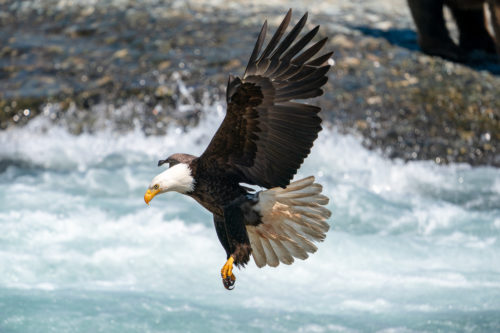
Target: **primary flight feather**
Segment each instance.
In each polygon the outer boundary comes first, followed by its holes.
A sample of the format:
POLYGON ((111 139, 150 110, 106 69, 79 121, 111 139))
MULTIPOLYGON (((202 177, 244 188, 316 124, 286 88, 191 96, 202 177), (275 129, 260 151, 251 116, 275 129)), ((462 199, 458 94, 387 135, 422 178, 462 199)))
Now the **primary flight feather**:
POLYGON ((167 163, 170 167, 153 179, 144 197, 145 202, 149 203, 155 195, 169 191, 175 191, 192 197, 213 214, 217 235, 227 254, 227 260, 221 271, 224 286, 230 290, 234 285, 233 265, 244 266, 252 256, 258 267, 292 263, 294 258, 305 259, 317 249, 313 241, 323 241, 330 226, 326 222, 332 213, 325 207, 329 199, 321 194, 322 186, 314 182, 313 176, 290 183, 300 166, 308 155, 321 128, 321 120, 318 115, 320 108, 294 101, 320 96, 323 92, 321 88, 328 80, 329 60, 333 52, 316 56, 326 42, 325 38, 307 47, 318 31, 319 25, 297 40, 307 20, 307 12, 283 39, 292 15, 290 10, 263 51, 268 21, 264 23, 242 78, 230 76, 227 88, 227 113, 222 123, 203 154, 198 157, 187 154, 174 154, 158 162, 159 166, 167 163), (257 185, 268 189, 254 193, 240 183, 257 185))

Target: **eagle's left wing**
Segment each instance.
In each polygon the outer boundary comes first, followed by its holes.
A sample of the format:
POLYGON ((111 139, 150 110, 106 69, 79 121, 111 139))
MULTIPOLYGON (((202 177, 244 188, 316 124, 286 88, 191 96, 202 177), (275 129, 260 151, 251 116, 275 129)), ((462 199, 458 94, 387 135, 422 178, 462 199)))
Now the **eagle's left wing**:
POLYGON ((243 79, 230 77, 227 89, 227 113, 223 122, 200 159, 201 163, 215 163, 220 167, 238 176, 240 181, 269 188, 278 186, 285 187, 289 183, 308 154, 321 128, 321 120, 318 115, 320 107, 295 102, 291 100, 312 98, 323 94, 321 87, 328 81, 326 74, 330 66, 326 63, 333 53, 328 53, 312 60, 310 59, 325 45, 327 38, 323 39, 302 51, 317 33, 319 25, 294 43, 296 38, 306 23, 306 13, 280 44, 280 41, 290 21, 291 14, 290 10, 265 49, 260 53, 266 35, 267 21, 263 26, 247 66, 243 79))

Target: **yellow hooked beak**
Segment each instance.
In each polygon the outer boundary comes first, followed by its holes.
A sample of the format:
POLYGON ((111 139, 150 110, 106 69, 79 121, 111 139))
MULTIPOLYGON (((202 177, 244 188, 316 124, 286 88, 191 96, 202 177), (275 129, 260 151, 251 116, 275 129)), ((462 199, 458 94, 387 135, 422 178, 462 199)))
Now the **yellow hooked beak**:
POLYGON ((158 189, 152 189, 154 190, 148 189, 145 194, 144 197, 144 199, 145 203, 149 205, 149 202, 161 191, 158 189))

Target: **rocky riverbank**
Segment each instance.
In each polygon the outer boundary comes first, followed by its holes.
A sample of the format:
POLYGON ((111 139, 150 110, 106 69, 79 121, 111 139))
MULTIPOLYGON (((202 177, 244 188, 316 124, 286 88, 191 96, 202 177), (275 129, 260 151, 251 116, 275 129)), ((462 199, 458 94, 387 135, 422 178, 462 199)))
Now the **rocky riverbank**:
POLYGON ((335 66, 331 72, 325 95, 315 102, 322 106, 325 121, 345 132, 353 132, 363 136, 364 145, 374 149, 379 149, 389 156, 407 159, 432 159, 438 163, 465 162, 474 165, 500 165, 500 65, 480 54, 474 63, 463 65, 424 55, 418 51, 410 15, 403 0, 392 0, 379 5, 374 1, 355 1, 345 5, 331 0, 316 4, 275 2, 272 6, 263 3, 249 6, 244 2, 218 3, 173 1, 166 4, 155 1, 130 1, 79 2, 49 0, 45 2, 0 0, 0 129, 21 126, 36 117, 46 117, 77 134, 83 131, 94 131, 105 127, 123 132, 139 126, 149 135, 163 134, 170 125, 189 126, 196 124, 206 107, 222 104, 228 73, 238 74, 242 73, 263 20, 267 17, 273 31, 290 5, 295 9, 294 21, 306 10, 310 11, 310 24, 322 24, 320 35, 331 37, 326 48, 335 51, 335 66))

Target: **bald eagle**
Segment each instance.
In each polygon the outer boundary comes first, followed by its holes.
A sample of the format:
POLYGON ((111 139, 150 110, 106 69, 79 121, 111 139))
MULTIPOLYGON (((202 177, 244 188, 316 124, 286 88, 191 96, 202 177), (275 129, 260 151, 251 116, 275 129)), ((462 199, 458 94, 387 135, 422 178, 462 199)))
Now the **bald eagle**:
POLYGON ((324 206, 330 201, 322 193, 322 186, 314 181, 312 176, 290 183, 300 166, 308 155, 321 128, 320 107, 292 101, 299 99, 309 99, 323 94, 321 87, 327 82, 328 62, 333 52, 313 58, 325 45, 327 37, 304 49, 318 32, 317 26, 295 42, 307 19, 307 12, 282 40, 291 18, 290 10, 265 48, 261 53, 267 30, 267 20, 263 25, 242 78, 230 76, 227 87, 227 113, 221 125, 201 156, 176 153, 158 162, 158 166, 168 164, 169 168, 153 178, 144 196, 147 205, 157 194, 174 191, 190 196, 212 213, 218 238, 227 253, 227 260, 221 271, 222 281, 226 289, 232 289, 236 280, 232 271, 234 265, 239 267, 248 264, 251 255, 259 268, 268 265, 274 267, 280 263, 291 264, 295 258, 304 259, 317 250, 313 241, 323 241, 330 226, 326 222, 332 213, 324 206), (260 186, 267 189, 255 193, 243 183, 260 186))

